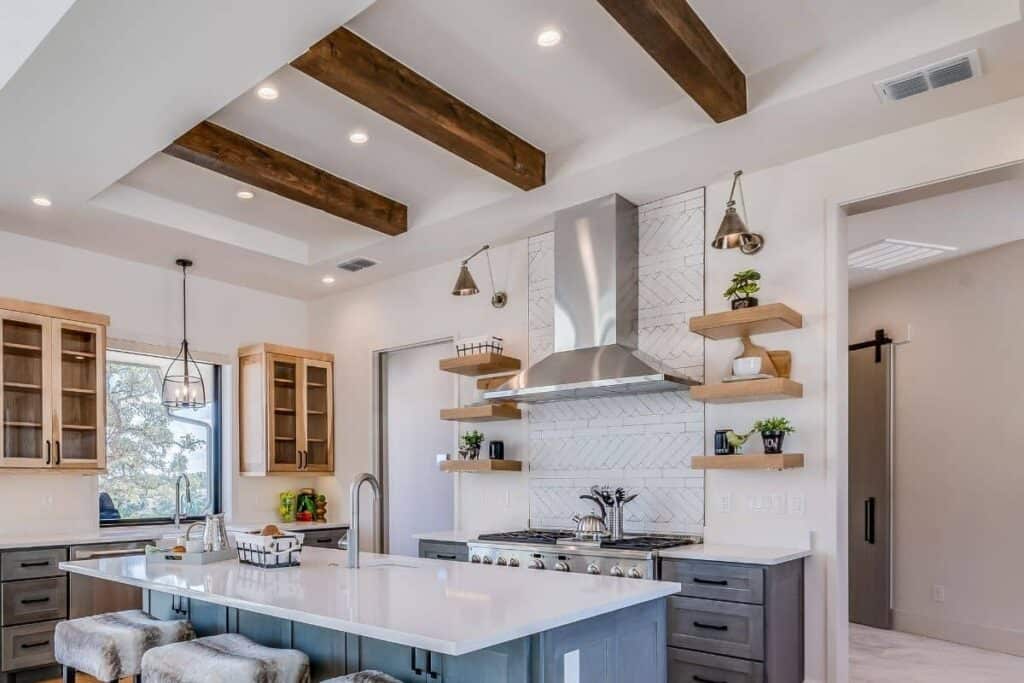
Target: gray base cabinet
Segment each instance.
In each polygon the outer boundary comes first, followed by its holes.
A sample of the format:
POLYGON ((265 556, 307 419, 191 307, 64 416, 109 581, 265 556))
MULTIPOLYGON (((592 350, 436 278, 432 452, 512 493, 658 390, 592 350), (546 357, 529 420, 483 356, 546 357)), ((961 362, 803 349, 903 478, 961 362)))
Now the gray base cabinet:
POLYGON ((54 673, 53 633, 57 623, 67 617, 68 603, 68 578, 58 567, 60 562, 67 560, 68 552, 66 547, 13 550, 0 553, 0 683, 19 683, 52 678, 54 673))
POLYGON ((668 599, 668 679, 670 683, 795 683, 803 680, 804 648, 803 611, 803 560, 798 560, 774 566, 760 566, 689 560, 661 559, 662 580, 679 582, 682 587, 680 593, 668 599))
POLYGON ((368 669, 382 670, 404 683, 565 683, 565 655, 579 650, 580 680, 589 683, 659 683, 666 680, 666 602, 658 600, 456 657, 399 644, 372 639, 154 591, 146 591, 145 608, 155 617, 163 619, 190 619, 201 636, 234 631, 267 646, 302 650, 310 657, 313 682, 368 669))

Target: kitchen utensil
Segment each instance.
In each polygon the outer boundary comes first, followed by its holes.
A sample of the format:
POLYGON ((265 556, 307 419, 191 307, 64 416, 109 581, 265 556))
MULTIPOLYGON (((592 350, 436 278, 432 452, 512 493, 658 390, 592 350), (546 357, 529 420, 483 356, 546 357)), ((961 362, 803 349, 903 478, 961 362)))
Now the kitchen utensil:
POLYGON ((207 515, 205 522, 205 527, 203 539, 204 550, 214 552, 218 552, 229 548, 229 544, 227 534, 225 521, 223 513, 207 515))
POLYGON ((790 351, 786 350, 769 350, 768 354, 777 371, 779 377, 789 378, 791 373, 792 359, 792 355, 790 351))
POLYGON ((589 500, 593 502, 597 505, 599 509, 601 514, 601 518, 604 519, 607 517, 607 512, 606 507, 600 498, 594 495, 579 495, 580 499, 589 500))

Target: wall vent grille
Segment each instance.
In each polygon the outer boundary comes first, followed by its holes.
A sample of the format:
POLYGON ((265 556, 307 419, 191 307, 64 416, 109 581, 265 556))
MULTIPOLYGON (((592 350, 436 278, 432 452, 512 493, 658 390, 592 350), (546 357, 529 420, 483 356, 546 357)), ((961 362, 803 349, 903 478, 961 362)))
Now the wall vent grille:
POLYGON ((874 84, 876 92, 883 103, 897 101, 935 89, 982 76, 982 72, 979 54, 977 50, 972 51, 890 78, 879 81, 874 84))
POLYGON ((378 262, 364 257, 357 257, 336 264, 338 268, 345 271, 354 273, 374 266, 378 264, 378 262))
POLYGON ((935 257, 949 252, 956 251, 956 247, 891 239, 884 239, 849 252, 848 257, 848 265, 850 269, 881 271, 900 267, 915 262, 935 257))

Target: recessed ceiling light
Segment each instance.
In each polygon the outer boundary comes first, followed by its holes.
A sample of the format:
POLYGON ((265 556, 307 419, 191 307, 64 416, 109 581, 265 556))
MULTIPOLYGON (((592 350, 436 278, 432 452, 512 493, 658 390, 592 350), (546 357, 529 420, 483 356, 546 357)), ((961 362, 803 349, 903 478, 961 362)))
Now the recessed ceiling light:
POLYGON ((562 39, 562 34, 558 29, 552 28, 548 28, 541 31, 537 36, 536 41, 539 46, 544 47, 551 47, 560 43, 562 39))
POLYGON ((274 87, 269 85, 265 85, 258 88, 256 91, 258 97, 265 100, 273 100, 277 99, 279 95, 278 90, 274 87))
POLYGON ((364 144, 369 140, 367 132, 357 130, 350 133, 349 138, 350 142, 354 144, 364 144))
POLYGON ((322 276, 321 282, 327 285, 333 284, 335 282, 335 278, 333 276, 327 275, 323 277, 322 276))
POLYGON ((50 199, 46 197, 41 195, 36 196, 32 197, 32 201, 36 206, 45 207, 49 207, 53 204, 50 199))
POLYGON ((254 198, 254 193, 249 190, 240 190, 236 192, 236 197, 243 200, 248 200, 254 198))
POLYGON ((892 239, 884 239, 853 251, 848 254, 848 268, 863 270, 888 270, 957 250, 957 247, 892 239))

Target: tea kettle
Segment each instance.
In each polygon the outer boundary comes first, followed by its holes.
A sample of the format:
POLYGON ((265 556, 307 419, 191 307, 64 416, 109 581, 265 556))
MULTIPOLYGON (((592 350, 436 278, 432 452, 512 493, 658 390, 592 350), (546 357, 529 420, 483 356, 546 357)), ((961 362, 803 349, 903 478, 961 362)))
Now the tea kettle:
POLYGON ((591 500, 592 502, 596 503, 601 511, 601 516, 591 514, 583 515, 574 515, 572 519, 577 525, 575 536, 576 539, 585 540, 599 540, 610 535, 605 520, 606 511, 603 504, 598 498, 588 495, 580 495, 581 499, 591 500))

